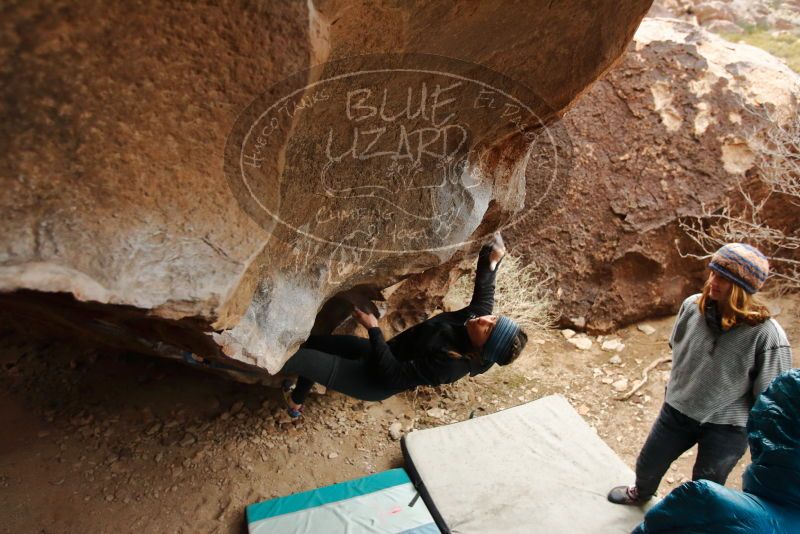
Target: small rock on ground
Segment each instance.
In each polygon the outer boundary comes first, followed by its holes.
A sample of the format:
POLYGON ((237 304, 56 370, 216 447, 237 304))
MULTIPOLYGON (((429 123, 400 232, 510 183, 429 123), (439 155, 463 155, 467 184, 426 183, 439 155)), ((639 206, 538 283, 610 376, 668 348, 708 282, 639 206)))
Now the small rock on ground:
POLYGON ((655 328, 648 324, 641 324, 637 326, 638 330, 646 335, 652 335, 656 330, 655 328))
POLYGON ((566 340, 580 350, 590 350, 592 346, 592 341, 585 337, 573 337, 566 340))
POLYGON ((601 349, 605 351, 615 351, 619 352, 623 350, 625 346, 622 342, 616 339, 612 339, 602 342, 601 349))
POLYGON ((584 329, 586 325, 586 321, 585 317, 581 316, 579 317, 570 318, 570 319, 575 326, 580 329, 584 329))
POLYGON ((616 391, 620 391, 620 392, 624 391, 629 388, 628 387, 628 382, 627 378, 623 378, 613 382, 612 386, 616 391))
POLYGON ((389 434, 391 438, 396 441, 402 437, 402 424, 398 421, 396 421, 390 425, 389 430, 389 434))
POLYGON ((445 416, 446 410, 436 407, 438 408, 432 408, 426 411, 426 414, 431 417, 436 419, 440 419, 445 416))

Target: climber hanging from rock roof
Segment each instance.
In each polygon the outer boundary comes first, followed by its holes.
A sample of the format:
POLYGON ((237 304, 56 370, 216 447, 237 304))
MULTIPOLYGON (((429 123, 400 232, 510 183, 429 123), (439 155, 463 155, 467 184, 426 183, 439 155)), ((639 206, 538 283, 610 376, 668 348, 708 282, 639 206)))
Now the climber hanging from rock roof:
POLYGON ((330 389, 362 400, 377 401, 421 385, 433 386, 454 382, 467 375, 473 376, 483 373, 495 364, 507 365, 519 357, 527 341, 527 336, 517 323, 508 317, 492 315, 496 273, 506 251, 501 235, 497 233, 479 252, 473 293, 470 303, 461 310, 438 314, 386 341, 373 314, 355 308, 353 317, 368 330, 369 339, 348 335, 311 336, 286 363, 281 373, 299 375, 296 384, 284 380, 283 388, 289 414, 298 418, 302 413, 304 401, 316 381, 330 389))

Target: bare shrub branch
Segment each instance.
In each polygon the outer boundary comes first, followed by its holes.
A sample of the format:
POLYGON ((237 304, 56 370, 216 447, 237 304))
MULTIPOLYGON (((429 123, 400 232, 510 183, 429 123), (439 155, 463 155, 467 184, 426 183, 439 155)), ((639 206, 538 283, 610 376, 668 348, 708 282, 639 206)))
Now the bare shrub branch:
MULTIPOLYGON (((748 108, 749 112, 757 116, 762 124, 770 124, 767 128, 752 132, 748 138, 748 145, 757 152, 754 166, 755 180, 747 181, 743 178, 738 180, 735 196, 723 205, 712 209, 702 204, 699 216, 683 218, 680 222, 681 228, 704 254, 698 254, 680 250, 681 256, 702 259, 710 257, 720 246, 730 242, 744 242, 756 246, 769 257, 776 290, 780 292, 800 289, 800 225, 789 223, 794 227, 781 229, 770 225, 765 219, 768 202, 783 201, 791 206, 800 208, 800 115, 795 112, 787 122, 781 123, 771 114, 763 108, 748 108)), ((800 217, 800 213, 795 213, 788 218, 796 222, 800 217)))
MULTIPOLYGON (((774 126, 765 132, 765 142, 761 154, 759 169, 763 181, 770 186, 771 191, 789 196, 794 204, 800 206, 800 117, 796 112, 792 119, 785 125, 781 125, 773 121, 774 126)), ((772 118, 768 113, 767 118, 772 118)))

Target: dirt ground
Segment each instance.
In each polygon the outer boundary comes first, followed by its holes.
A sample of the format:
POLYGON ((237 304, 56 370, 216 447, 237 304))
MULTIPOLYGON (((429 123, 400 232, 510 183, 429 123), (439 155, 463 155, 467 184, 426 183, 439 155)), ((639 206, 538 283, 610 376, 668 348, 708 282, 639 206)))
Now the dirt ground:
MULTIPOLYGON (((0 337, 0 531, 50 533, 121 532, 244 533, 244 506, 253 502, 334 483, 403 465, 399 443, 389 435, 390 424, 400 422, 403 432, 468 419, 555 393, 563 395, 630 467, 662 402, 670 364, 658 365, 643 388, 628 401, 614 401, 626 378, 630 389, 650 362, 669 354, 666 342, 674 318, 646 322, 656 330, 649 335, 632 325, 605 339, 619 339, 625 346, 621 352, 603 351, 595 337, 591 350, 578 350, 558 331, 532 334, 528 352, 515 364, 448 387, 426 388, 378 403, 359 402, 334 393, 312 397, 299 423, 286 418, 278 390, 239 384, 170 362, 129 355, 107 354, 58 343, 33 342, 7 330, 0 337)), ((800 338, 800 297, 777 300, 778 318, 795 344, 800 338)), ((662 495, 689 478, 695 451, 689 451, 672 466, 660 488, 662 495)), ((750 461, 747 453, 730 478, 728 485, 739 489, 742 469, 750 461)))

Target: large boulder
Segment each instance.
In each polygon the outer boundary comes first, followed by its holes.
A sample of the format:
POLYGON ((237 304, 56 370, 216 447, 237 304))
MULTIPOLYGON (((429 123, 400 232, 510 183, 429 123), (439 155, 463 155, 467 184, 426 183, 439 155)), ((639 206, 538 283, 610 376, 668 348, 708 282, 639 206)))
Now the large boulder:
POLYGON ((315 325, 334 326, 346 307, 325 304, 341 295, 367 297, 407 276, 446 262, 507 221, 521 208, 531 141, 620 56, 650 4, 650 0, 603 1, 571 0, 534 8, 490 2, 276 2, 233 2, 222 7, 174 2, 145 4, 117 3, 18 2, 4 9, 0 47, 0 100, 3 194, 0 200, 0 296, 6 309, 75 332, 87 332, 118 345, 163 352, 163 341, 185 353, 275 372, 315 325))
MULTIPOLYGON (((619 64, 593 86, 564 116, 563 123, 575 150, 573 171, 565 191, 551 200, 558 208, 537 220, 518 225, 507 240, 517 252, 553 271, 564 324, 585 324, 588 329, 599 333, 657 314, 674 313, 684 297, 701 288, 704 264, 681 256, 679 250, 695 252, 677 223, 683 217, 699 216, 705 207, 713 209, 736 197, 737 184, 752 174, 757 152, 758 133, 771 125, 764 115, 752 111, 762 105, 773 120, 782 123, 794 115, 800 90, 800 77, 779 60, 758 48, 729 42, 697 26, 674 20, 645 18, 619 64)), ((779 215, 785 219, 778 223, 789 229, 800 227, 800 215, 796 207, 779 215)))

